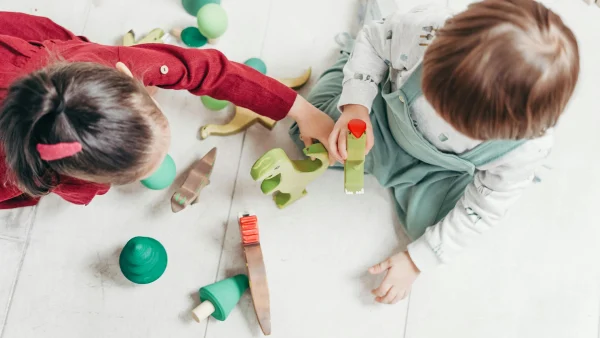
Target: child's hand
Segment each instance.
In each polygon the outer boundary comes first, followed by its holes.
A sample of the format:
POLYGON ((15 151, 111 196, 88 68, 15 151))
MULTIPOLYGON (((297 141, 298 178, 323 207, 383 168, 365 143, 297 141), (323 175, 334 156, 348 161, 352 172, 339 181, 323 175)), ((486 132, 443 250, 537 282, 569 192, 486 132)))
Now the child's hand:
POLYGON ((326 148, 329 153, 329 157, 330 161, 329 165, 332 165, 336 162, 328 143, 328 138, 334 126, 334 122, 333 119, 312 105, 298 94, 296 101, 288 114, 288 116, 295 120, 300 131, 301 138, 307 147, 313 143, 313 140, 318 140, 326 148))
POLYGON ((352 119, 359 119, 365 121, 367 127, 366 132, 367 136, 366 145, 366 154, 370 151, 374 144, 374 137, 368 109, 362 105, 350 104, 343 107, 343 112, 333 128, 333 130, 329 136, 329 146, 334 156, 340 163, 344 163, 347 157, 347 146, 348 124, 352 119))
POLYGON ((375 301, 387 304, 394 304, 403 299, 407 296, 413 283, 420 273, 419 269, 416 267, 408 253, 409 252, 403 251, 368 269, 371 274, 378 274, 386 272, 386 276, 380 286, 371 292, 376 296, 375 301))

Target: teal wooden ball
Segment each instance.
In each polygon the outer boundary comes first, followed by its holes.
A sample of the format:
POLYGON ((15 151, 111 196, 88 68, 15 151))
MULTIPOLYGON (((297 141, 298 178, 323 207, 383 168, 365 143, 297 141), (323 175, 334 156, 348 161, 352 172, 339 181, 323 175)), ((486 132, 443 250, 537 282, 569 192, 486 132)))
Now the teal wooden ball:
POLYGON ((209 109, 214 111, 218 111, 224 109, 229 103, 228 101, 224 100, 218 100, 213 98, 209 96, 201 96, 201 100, 205 107, 209 109))
POLYGON ((174 161, 171 156, 167 154, 160 167, 149 177, 141 181, 142 184, 148 188, 154 190, 161 190, 166 188, 172 184, 175 179, 176 175, 176 166, 174 161))
POLYGON ((210 39, 216 39, 223 35, 227 29, 228 25, 228 16, 224 9, 218 4, 211 3, 205 5, 198 11, 197 16, 198 28, 201 34, 210 39))
POLYGON ((244 64, 255 69, 263 74, 267 74, 267 69, 266 65, 261 59, 257 58, 250 58, 244 62, 244 64))
POLYGON ((181 39, 187 46, 196 48, 204 46, 207 42, 207 38, 202 35, 199 31, 197 27, 187 27, 182 31, 181 35, 181 39))

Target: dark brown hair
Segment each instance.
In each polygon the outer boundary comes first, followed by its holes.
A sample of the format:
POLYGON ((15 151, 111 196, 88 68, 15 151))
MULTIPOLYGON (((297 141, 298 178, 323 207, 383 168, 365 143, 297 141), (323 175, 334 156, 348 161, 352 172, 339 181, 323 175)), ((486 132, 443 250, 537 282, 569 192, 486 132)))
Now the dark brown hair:
POLYGON ((449 19, 443 27, 437 31, 436 36, 424 55, 422 85, 424 95, 442 117, 461 133, 478 140, 502 139, 520 139, 533 138, 543 134, 546 129, 554 127, 568 102, 577 83, 580 65, 577 41, 573 33, 563 22, 560 17, 535 0, 487 0, 470 5, 467 10, 449 19))
POLYGON ((0 143, 6 156, 7 165, 12 171, 11 178, 23 192, 33 196, 45 195, 59 183, 61 174, 95 182, 122 184, 131 182, 138 177, 148 162, 156 135, 156 125, 166 121, 141 83, 115 69, 93 63, 60 63, 27 75, 12 84, 0 110, 0 143), (71 157, 53 161, 43 161, 36 150, 37 143, 52 144, 75 141, 81 143, 83 150, 71 157))

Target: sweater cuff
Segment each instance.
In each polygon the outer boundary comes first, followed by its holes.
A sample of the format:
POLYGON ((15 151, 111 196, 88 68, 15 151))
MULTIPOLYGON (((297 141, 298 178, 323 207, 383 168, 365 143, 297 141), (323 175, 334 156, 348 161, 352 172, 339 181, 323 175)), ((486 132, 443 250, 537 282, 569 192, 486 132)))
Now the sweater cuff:
POLYGON ((344 83, 343 88, 338 104, 338 109, 342 113, 341 107, 348 104, 358 104, 363 106, 367 108, 370 114, 373 102, 378 92, 378 88, 372 83, 357 79, 351 79, 344 83))
POLYGON ((440 265, 444 262, 436 255, 432 248, 429 244, 425 236, 421 236, 421 237, 414 241, 408 245, 408 252, 413 262, 421 272, 427 271, 440 265))

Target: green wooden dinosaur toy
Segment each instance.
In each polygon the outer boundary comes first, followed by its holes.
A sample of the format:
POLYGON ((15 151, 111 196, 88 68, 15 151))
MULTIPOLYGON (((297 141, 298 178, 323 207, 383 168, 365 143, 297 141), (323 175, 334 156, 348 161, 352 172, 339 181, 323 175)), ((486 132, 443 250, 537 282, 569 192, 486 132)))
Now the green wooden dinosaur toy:
POLYGON ((360 194, 364 193, 364 167, 366 148, 366 124, 364 121, 357 119, 353 119, 348 123, 347 152, 348 156, 344 165, 344 186, 347 194, 360 194))
POLYGON ((256 181, 262 180, 261 189, 264 194, 274 193, 273 198, 278 208, 282 209, 307 194, 306 186, 326 171, 328 167, 328 152, 322 144, 316 143, 304 149, 303 151, 305 155, 315 158, 314 162, 312 159, 296 160, 291 160, 282 149, 276 148, 269 151, 259 158, 254 164, 251 169, 251 176, 256 181))

